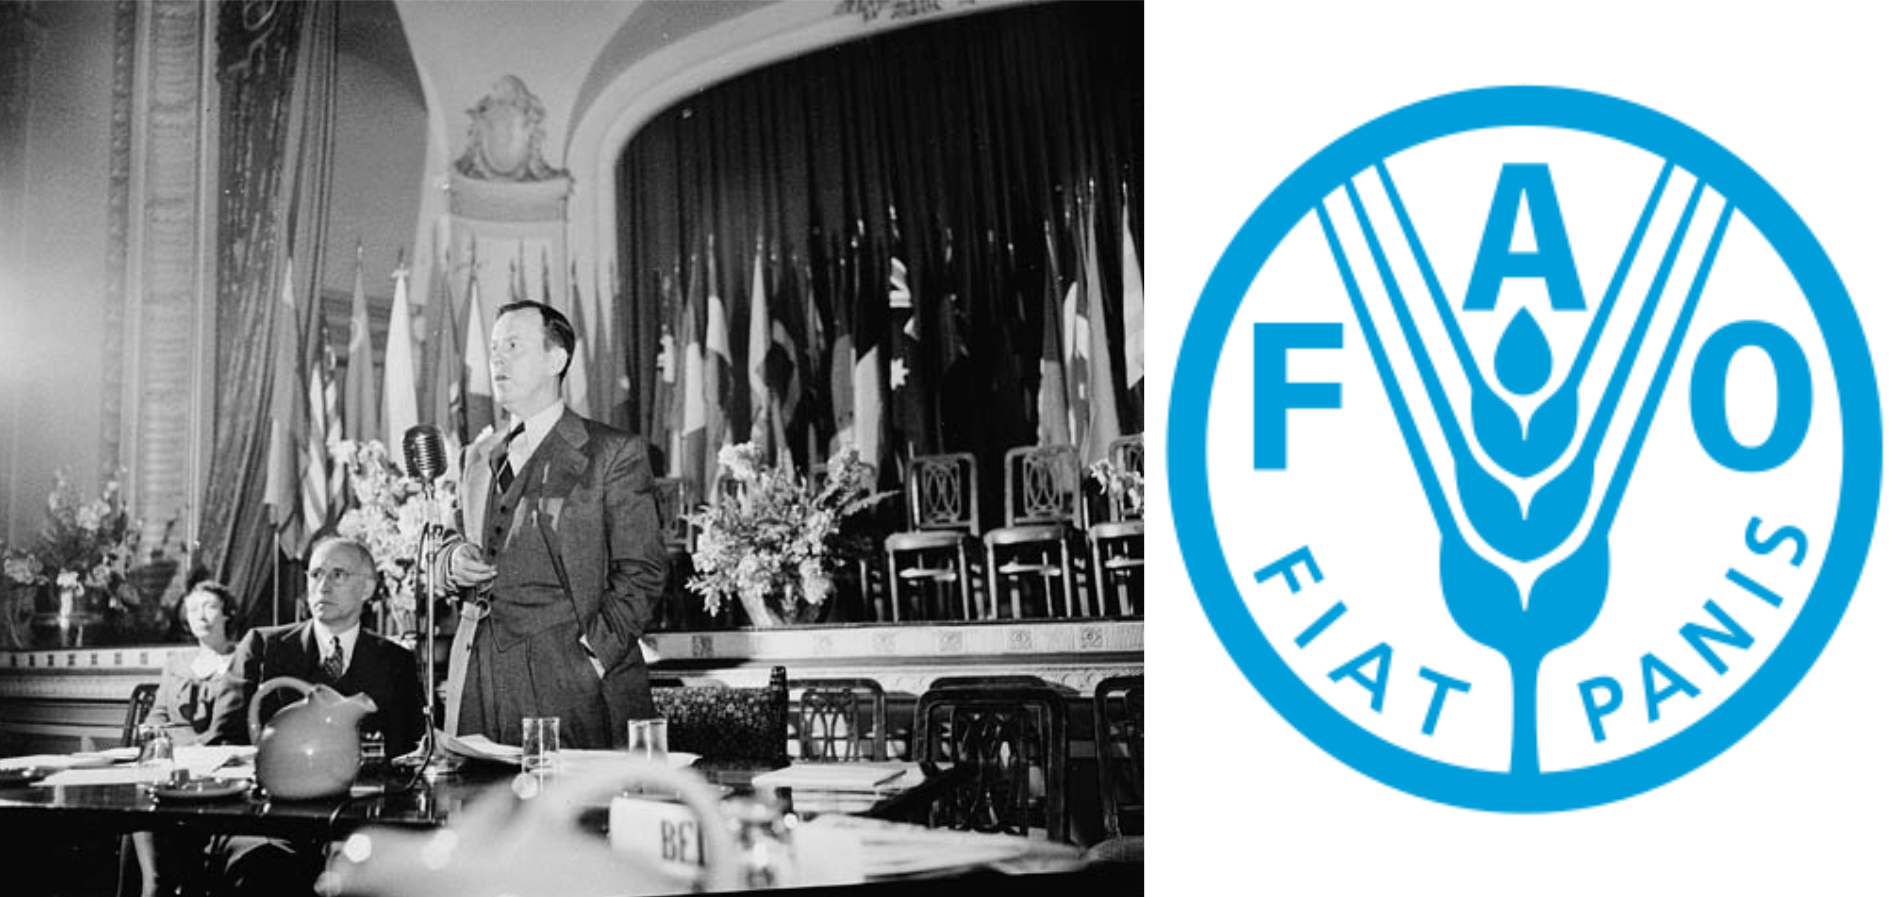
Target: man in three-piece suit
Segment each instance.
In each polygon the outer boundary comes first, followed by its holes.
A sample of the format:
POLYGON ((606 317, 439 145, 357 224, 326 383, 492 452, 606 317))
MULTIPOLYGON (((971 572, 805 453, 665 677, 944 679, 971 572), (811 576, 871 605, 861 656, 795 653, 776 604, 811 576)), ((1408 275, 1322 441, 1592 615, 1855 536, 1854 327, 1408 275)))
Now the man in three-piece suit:
MULTIPOLYGON (((421 686, 415 656, 406 648, 361 627, 363 605, 374 591, 379 578, 372 554, 365 545, 352 539, 330 537, 318 542, 309 559, 307 604, 312 618, 299 623, 251 630, 234 651, 229 674, 240 687, 225 688, 215 704, 210 728, 222 744, 248 744, 253 739, 247 725, 248 706, 262 683, 279 676, 290 676, 312 684, 326 685, 345 695, 366 694, 378 709, 363 721, 362 728, 381 732, 388 758, 407 753, 417 748, 423 727, 421 686)), ((278 709, 300 697, 291 690, 279 689, 265 697, 259 718, 265 724, 278 709)))
POLYGON ((626 720, 655 716, 640 640, 664 585, 666 559, 645 440, 575 414, 563 402, 563 381, 575 347, 575 332, 565 316, 542 302, 518 302, 501 307, 491 334, 489 362, 495 398, 510 416, 505 433, 485 433, 466 450, 459 487, 461 526, 437 556, 443 579, 472 596, 461 607, 461 623, 449 656, 445 724, 451 733, 482 734, 505 745, 521 743, 521 718, 559 716, 565 746, 606 749, 626 742, 626 720))

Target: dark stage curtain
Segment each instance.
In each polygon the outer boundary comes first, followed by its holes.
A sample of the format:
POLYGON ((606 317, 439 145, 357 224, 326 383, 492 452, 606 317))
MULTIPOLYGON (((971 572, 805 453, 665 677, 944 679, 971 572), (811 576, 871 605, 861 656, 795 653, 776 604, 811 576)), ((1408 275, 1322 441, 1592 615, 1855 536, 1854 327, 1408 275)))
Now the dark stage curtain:
POLYGON ((1124 333, 1124 217, 1140 243, 1143 124, 1142 8, 1140 3, 1056 3, 955 18, 833 48, 712 87, 655 117, 629 144, 619 162, 619 359, 632 387, 614 416, 672 455, 668 469, 702 480, 713 466, 714 442, 693 457, 679 437, 691 389, 681 358, 690 339, 710 323, 702 303, 715 294, 725 307, 728 367, 717 395, 697 397, 724 409, 730 441, 782 442, 798 468, 822 460, 843 428, 865 428, 847 395, 874 382, 851 376, 854 358, 876 358, 884 418, 880 471, 892 486, 902 459, 914 453, 969 450, 979 457, 990 514, 1001 515, 1001 460, 1006 449, 1045 440, 1038 393, 1046 325, 1071 283, 1091 278, 1089 321, 1106 329, 1107 381, 1121 435, 1141 432, 1140 387, 1128 381, 1129 353, 1139 365, 1140 335, 1124 333), (786 338, 757 366, 748 346, 757 255, 771 322, 786 338), (778 429, 767 425, 768 394, 781 403, 778 429), (749 384, 753 367, 770 387, 758 397, 749 384), (893 290, 895 260, 904 267, 904 290, 893 290))
MULTIPOLYGON (((206 566, 244 602, 238 619, 250 625, 269 624, 282 612, 271 603, 280 594, 286 604, 300 589, 299 568, 277 556, 287 541, 290 562, 299 562, 307 531, 280 539, 265 499, 277 347, 272 338, 278 314, 297 314, 296 329, 307 332, 310 317, 317 312, 319 257, 331 144, 336 46, 335 11, 333 3, 221 3, 218 70, 222 88, 217 320, 218 377, 209 488, 205 498, 203 536, 206 566), (292 255, 296 311, 285 311, 280 299, 292 255)), ((307 358, 297 358, 296 368, 307 371, 307 358)))

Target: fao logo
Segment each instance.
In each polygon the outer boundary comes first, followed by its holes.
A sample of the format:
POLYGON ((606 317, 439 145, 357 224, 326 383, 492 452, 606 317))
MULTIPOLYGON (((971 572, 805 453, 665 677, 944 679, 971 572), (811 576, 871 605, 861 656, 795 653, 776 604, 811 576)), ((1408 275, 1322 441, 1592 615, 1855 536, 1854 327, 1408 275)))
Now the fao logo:
POLYGON ((1615 98, 1552 88, 1498 88, 1444 96, 1391 113, 1337 140, 1279 185, 1230 242, 1202 293, 1182 345, 1170 408, 1169 469, 1175 524, 1189 574, 1219 638, 1263 697, 1304 735, 1356 770, 1409 793, 1457 806, 1512 812, 1560 811, 1606 803, 1651 790, 1700 767, 1756 727, 1807 673, 1842 618, 1866 557, 1879 498, 1882 434, 1873 368, 1849 294, 1811 231, 1774 189, 1729 151, 1677 121, 1615 98))

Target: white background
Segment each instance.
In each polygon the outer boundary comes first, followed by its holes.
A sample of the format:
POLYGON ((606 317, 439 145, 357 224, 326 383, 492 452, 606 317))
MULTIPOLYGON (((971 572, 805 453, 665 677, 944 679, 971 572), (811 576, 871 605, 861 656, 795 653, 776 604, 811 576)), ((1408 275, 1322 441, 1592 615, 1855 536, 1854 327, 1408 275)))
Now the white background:
POLYGON ((1165 401, 1183 329, 1219 254, 1266 195, 1290 172, 1336 138, 1385 113, 1440 93, 1503 84, 1551 84, 1611 94, 1684 121, 1729 149, 1771 182, 1817 234, 1856 302, 1880 372, 1889 360, 1889 50, 1889 11, 1860 4, 1462 3, 1147 5, 1147 238, 1151 526, 1148 642, 1153 691, 1149 885, 1158 893, 1765 894, 1889 893, 1889 627, 1880 557, 1868 565, 1850 610, 1817 665, 1776 712, 1718 759, 1671 784, 1602 808, 1536 816, 1484 813, 1437 805, 1379 784, 1326 755, 1271 710, 1227 656, 1197 603, 1165 515, 1165 401))

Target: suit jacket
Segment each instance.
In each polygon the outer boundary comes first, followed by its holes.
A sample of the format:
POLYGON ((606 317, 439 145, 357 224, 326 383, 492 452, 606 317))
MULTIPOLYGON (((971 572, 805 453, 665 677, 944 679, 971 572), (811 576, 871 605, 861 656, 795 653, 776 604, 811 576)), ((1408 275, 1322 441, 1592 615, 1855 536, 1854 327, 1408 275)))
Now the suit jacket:
MULTIPOLYGON (((417 748, 423 729, 421 685, 415 656, 407 648, 363 629, 358 636, 348 668, 339 680, 330 680, 322 669, 320 650, 316 643, 312 620, 294 624, 253 629, 238 643, 230 670, 232 685, 219 695, 211 726, 221 744, 249 744, 247 708, 259 685, 275 677, 290 676, 311 684, 324 684, 345 695, 367 694, 375 703, 378 711, 363 721, 363 728, 374 728, 376 717, 390 759, 417 748)), ((265 697, 260 718, 265 724, 283 706, 299 699, 293 690, 279 689, 265 697)))
MULTIPOLYGON (((459 536, 503 560, 502 545, 488 546, 496 530, 500 543, 517 538, 538 538, 541 517, 567 577, 580 631, 604 670, 604 692, 617 730, 623 720, 649 712, 647 678, 640 641, 666 581, 666 558, 646 441, 579 415, 567 408, 532 454, 498 507, 487 507, 499 434, 485 433, 466 450, 459 487, 459 536)), ((449 658, 447 726, 456 726, 464 669, 473 638, 516 638, 496 631, 474 632, 472 626, 485 612, 475 604, 462 608, 462 624, 449 658)), ((524 629, 547 628, 571 617, 561 609, 525 623, 524 629)))

